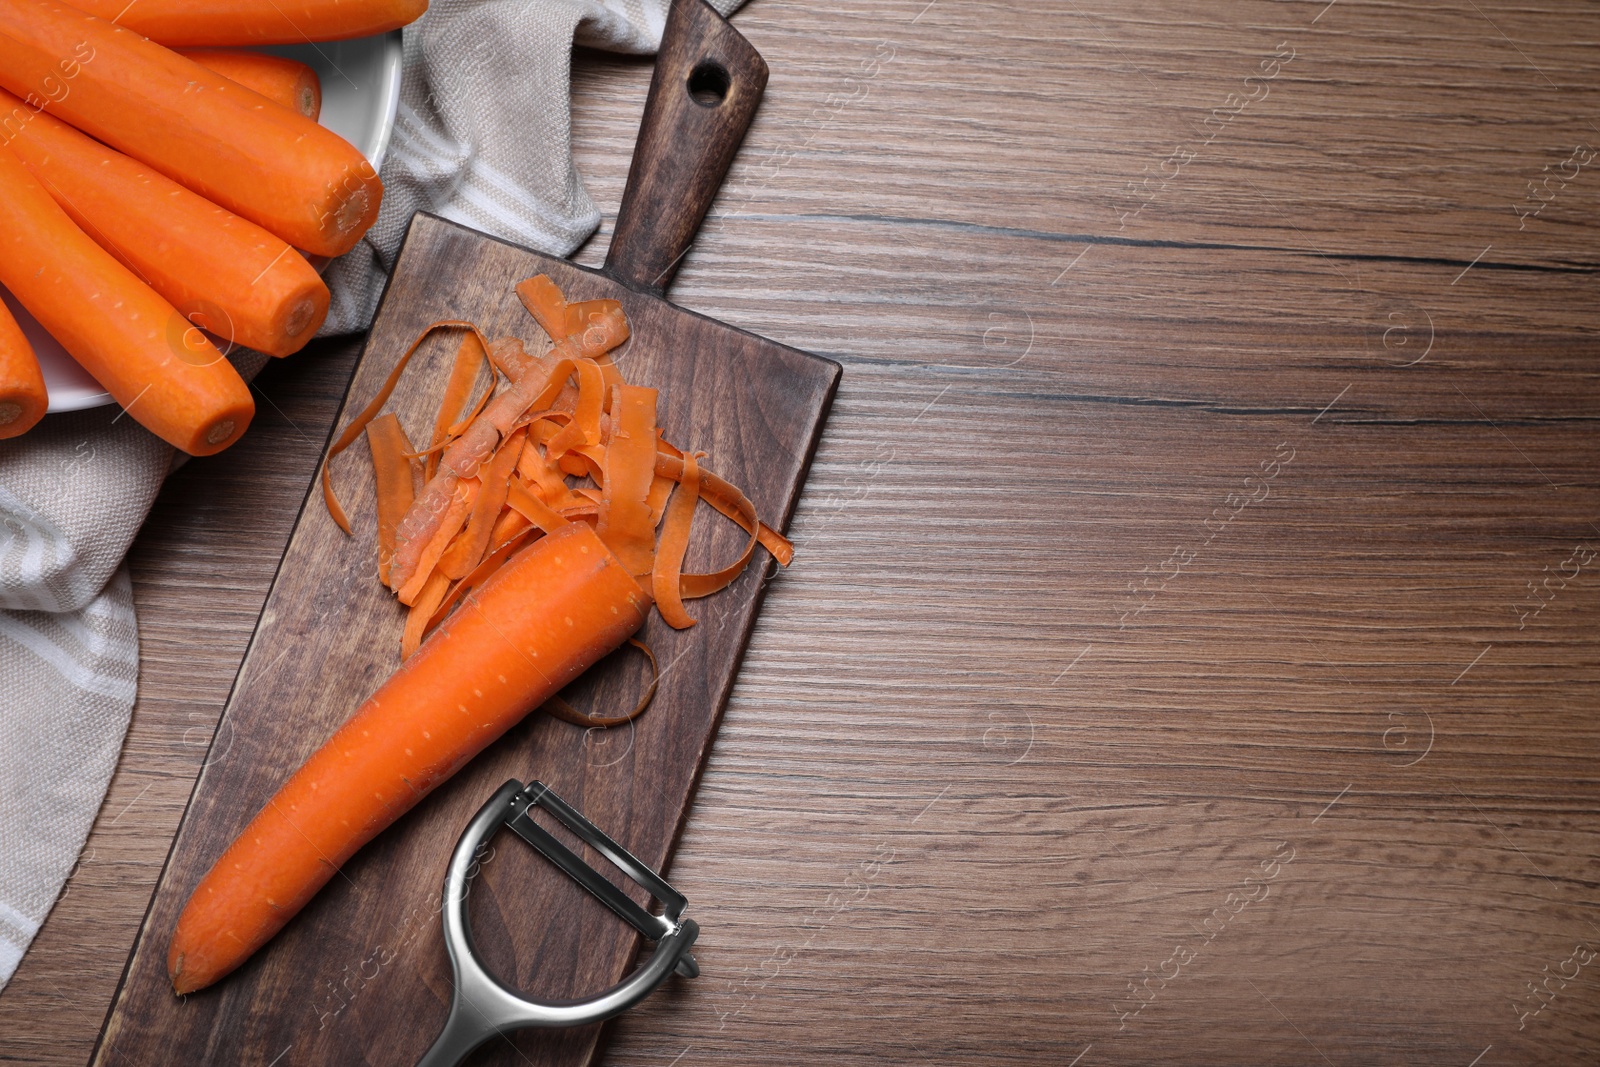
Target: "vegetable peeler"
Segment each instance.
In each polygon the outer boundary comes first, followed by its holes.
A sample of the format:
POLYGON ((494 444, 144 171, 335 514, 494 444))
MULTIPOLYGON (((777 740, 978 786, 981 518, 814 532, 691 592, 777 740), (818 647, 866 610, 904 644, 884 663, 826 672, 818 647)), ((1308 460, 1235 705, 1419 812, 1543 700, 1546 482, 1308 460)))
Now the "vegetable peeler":
POLYGON ((644 999, 674 973, 691 979, 699 974, 698 964, 689 951, 700 931, 694 920, 683 918, 686 898, 542 783, 512 780, 506 782, 476 815, 458 841, 446 873, 442 917, 445 942, 455 976, 451 1008, 442 1032, 416 1067, 455 1067, 479 1045, 498 1035, 525 1028, 566 1028, 603 1021, 622 1013, 644 999), (502 827, 508 827, 657 947, 647 963, 611 989, 580 1000, 553 1002, 529 998, 500 982, 478 960, 466 908, 472 871, 486 844, 502 827), (531 810, 540 807, 663 904, 659 917, 643 908, 531 818, 531 810))

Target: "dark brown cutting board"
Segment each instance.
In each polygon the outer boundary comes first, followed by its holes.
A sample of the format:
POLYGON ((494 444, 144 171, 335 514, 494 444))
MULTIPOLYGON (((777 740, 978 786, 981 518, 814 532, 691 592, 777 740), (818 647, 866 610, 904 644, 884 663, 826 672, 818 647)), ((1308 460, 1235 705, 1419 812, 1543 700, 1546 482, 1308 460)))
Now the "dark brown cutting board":
MULTIPOLYGON (((305 503, 128 965, 93 1061, 98 1064, 410 1065, 427 1049, 447 1015, 452 982, 440 931, 439 904, 447 856, 476 809, 508 778, 543 780, 648 864, 664 869, 684 821, 760 603, 765 568, 753 565, 728 591, 690 605, 700 625, 674 632, 653 615, 643 634, 663 669, 659 695, 643 718, 611 731, 590 731, 534 713, 359 853, 282 933, 230 978, 180 1001, 166 978, 166 946, 181 906, 201 875, 287 776, 396 668, 404 611, 375 579, 375 523, 370 468, 360 443, 334 462, 335 479, 354 524, 353 538, 339 532, 314 491, 305 503)), ((606 272, 590 271, 421 214, 411 226, 338 423, 342 425, 372 397, 409 342, 435 319, 472 319, 489 335, 541 336, 511 288, 520 279, 547 272, 573 301, 608 297, 620 300, 634 331, 618 360, 629 380, 661 390, 661 423, 670 441, 710 452, 709 465, 745 489, 765 521, 783 526, 794 506, 838 380, 839 366, 669 305, 658 294, 692 239, 754 112, 766 74, 760 56, 701 0, 681 0, 673 7, 606 272)), ((484 957, 505 981, 539 997, 568 999, 607 988, 632 969, 638 936, 513 837, 502 833, 474 885, 470 913, 484 957)), ((471 1064, 582 1065, 594 1058, 600 1027, 569 1031, 528 1031, 481 1047, 471 1064)), ((391 402, 413 440, 424 440, 459 336, 443 332, 424 346, 391 402)), ((568 694, 580 706, 608 710, 631 704, 647 673, 636 652, 604 660, 568 694)), ((689 563, 702 570, 743 550, 744 533, 703 507, 689 563)), ((676 979, 678 996, 696 996, 693 982, 676 979)), ((727 936, 712 927, 702 943, 727 936)))

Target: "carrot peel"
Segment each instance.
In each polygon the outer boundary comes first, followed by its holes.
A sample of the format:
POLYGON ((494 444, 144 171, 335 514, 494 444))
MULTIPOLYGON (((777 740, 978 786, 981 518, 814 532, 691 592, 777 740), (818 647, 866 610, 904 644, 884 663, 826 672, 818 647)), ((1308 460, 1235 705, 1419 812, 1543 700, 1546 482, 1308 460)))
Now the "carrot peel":
POLYGON ((395 527, 408 509, 414 496, 414 462, 406 457, 411 447, 396 416, 385 412, 367 426, 367 435, 375 473, 379 538, 378 571, 380 580, 388 584, 389 567, 393 556, 395 527))
POLYGON ((700 475, 698 461, 702 453, 685 453, 683 477, 666 508, 663 530, 652 578, 657 606, 664 620, 675 628, 681 629, 693 626, 696 620, 688 615, 682 602, 681 579, 682 564, 688 545, 693 514, 699 498, 700 475))

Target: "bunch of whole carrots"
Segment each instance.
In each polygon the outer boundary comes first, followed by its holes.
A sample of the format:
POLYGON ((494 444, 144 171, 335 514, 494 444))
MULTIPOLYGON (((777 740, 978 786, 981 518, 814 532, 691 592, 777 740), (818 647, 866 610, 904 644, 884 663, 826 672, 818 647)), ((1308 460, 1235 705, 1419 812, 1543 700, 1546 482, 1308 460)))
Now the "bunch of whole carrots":
MULTIPOLYGON (((311 69, 292 61, 227 48, 350 38, 393 30, 421 16, 427 0, 77 0, 77 7, 50 0, 0 0, 0 282, 141 425, 195 456, 217 453, 241 437, 255 410, 250 391, 219 348, 237 344, 280 357, 299 351, 316 333, 327 314, 330 293, 306 255, 335 257, 351 249, 375 221, 383 191, 377 173, 357 149, 317 123, 321 90, 311 69)), ((0 302, 0 439, 31 429, 47 410, 49 399, 37 359, 14 319, 0 302)))

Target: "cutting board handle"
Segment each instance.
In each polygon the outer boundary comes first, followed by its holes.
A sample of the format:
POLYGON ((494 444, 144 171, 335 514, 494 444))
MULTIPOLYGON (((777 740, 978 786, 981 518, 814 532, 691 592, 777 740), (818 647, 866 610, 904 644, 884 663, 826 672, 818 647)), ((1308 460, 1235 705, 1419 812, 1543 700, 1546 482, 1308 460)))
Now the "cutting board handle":
POLYGON ((755 114, 768 79, 768 66, 753 46, 704 0, 674 0, 669 12, 640 131, 605 268, 609 275, 636 290, 662 296, 694 239, 755 114))

